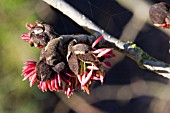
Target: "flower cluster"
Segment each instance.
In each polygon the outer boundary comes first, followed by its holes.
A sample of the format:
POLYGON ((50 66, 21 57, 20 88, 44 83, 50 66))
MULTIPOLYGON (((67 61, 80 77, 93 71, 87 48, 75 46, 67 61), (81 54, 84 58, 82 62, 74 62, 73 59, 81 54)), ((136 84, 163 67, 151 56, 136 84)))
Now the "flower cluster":
POLYGON ((164 2, 160 2, 160 3, 153 4, 150 8, 149 13, 151 19, 154 25, 154 26, 158 27, 169 28, 170 24, 170 11, 169 13, 170 8, 170 4, 168 4, 164 2))
MULTIPOLYGON (((23 68, 23 72, 22 72, 24 76, 24 79, 22 80, 26 80, 28 79, 30 83, 30 87, 32 87, 37 81, 38 85, 38 88, 42 90, 44 92, 48 90, 53 91, 55 91, 64 90, 65 94, 69 97, 73 92, 75 88, 74 89, 75 84, 71 83, 71 79, 72 80, 76 81, 76 78, 71 75, 70 79, 65 78, 66 74, 65 76, 64 73, 54 73, 53 77, 52 77, 49 79, 44 81, 38 80, 37 75, 37 67, 36 69, 37 62, 33 61, 27 61, 24 63, 25 65, 23 68), (62 82, 66 83, 65 84, 65 87, 63 87, 63 83, 62 82)), ((43 68, 47 68, 46 71, 48 68, 47 64, 46 67, 44 63, 45 62, 42 62, 45 67, 43 68)))
POLYGON ((48 90, 53 91, 58 91, 62 90, 69 98, 75 89, 80 89, 84 90, 87 94, 90 94, 90 89, 89 89, 92 83, 96 80, 103 82, 105 76, 104 69, 103 67, 110 68, 111 64, 108 62, 103 61, 107 58, 111 58, 115 56, 112 52, 112 48, 95 48, 95 47, 103 38, 103 36, 98 37, 91 45, 87 44, 85 44, 82 42, 77 42, 76 39, 70 40, 63 42, 60 39, 55 33, 51 26, 37 22, 37 23, 33 25, 26 23, 26 27, 29 31, 29 33, 25 33, 21 35, 21 37, 25 42, 29 42, 31 46, 37 47, 41 48, 40 60, 38 62, 32 61, 27 61, 24 63, 25 65, 22 72, 24 76, 23 80, 27 80, 27 78, 30 82, 30 87, 31 87, 36 83, 38 83, 38 88, 42 90, 44 92, 48 90), (68 45, 67 46, 67 51, 64 50, 66 44, 68 45), (59 44, 62 43, 67 43, 62 45, 59 44), (59 48, 63 48, 63 50, 57 49, 59 48))

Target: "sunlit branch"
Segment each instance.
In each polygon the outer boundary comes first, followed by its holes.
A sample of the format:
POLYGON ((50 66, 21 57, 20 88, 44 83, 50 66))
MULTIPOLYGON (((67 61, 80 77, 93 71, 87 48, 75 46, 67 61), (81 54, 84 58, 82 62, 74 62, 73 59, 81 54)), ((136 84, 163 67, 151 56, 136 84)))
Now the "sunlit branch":
POLYGON ((112 47, 116 50, 127 55, 129 57, 136 61, 140 68, 147 69, 170 79, 170 65, 166 63, 160 61, 150 56, 140 48, 138 47, 134 44, 127 42, 123 42, 110 35, 107 33, 102 29, 96 25, 84 15, 79 12, 74 8, 64 1, 62 0, 42 0, 44 1, 55 8, 59 10, 64 14, 69 17, 75 22, 79 25, 81 26, 91 33, 94 34, 93 30, 96 31, 98 31, 95 33, 101 33, 104 37, 105 41, 110 43, 110 47, 112 47), (92 30, 90 30, 91 28, 92 30))

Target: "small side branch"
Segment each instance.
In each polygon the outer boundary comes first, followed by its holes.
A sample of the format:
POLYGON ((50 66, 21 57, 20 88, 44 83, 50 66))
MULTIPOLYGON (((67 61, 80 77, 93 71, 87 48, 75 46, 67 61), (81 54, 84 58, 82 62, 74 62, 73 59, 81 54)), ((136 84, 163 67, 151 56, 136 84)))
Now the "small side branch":
POLYGON ((62 0, 42 0, 44 1, 55 8, 59 10, 64 14, 69 17, 79 25, 89 32, 96 35, 100 35, 100 32, 104 37, 105 41, 104 42, 105 45, 108 45, 118 51, 125 54, 132 59, 143 69, 147 69, 165 77, 168 77, 166 78, 170 79, 170 65, 166 63, 160 61, 150 56, 140 48, 138 47, 134 44, 127 42, 123 42, 110 35, 107 33, 102 29, 96 25, 90 20, 71 6, 69 4, 62 0), (95 31, 97 32, 94 32, 95 31))

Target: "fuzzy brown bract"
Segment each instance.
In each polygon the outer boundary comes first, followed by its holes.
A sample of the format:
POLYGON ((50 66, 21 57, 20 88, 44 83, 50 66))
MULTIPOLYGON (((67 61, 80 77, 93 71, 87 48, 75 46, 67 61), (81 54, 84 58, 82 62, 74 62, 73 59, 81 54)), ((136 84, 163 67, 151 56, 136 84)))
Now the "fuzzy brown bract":
POLYGON ((54 78, 55 72, 52 68, 52 66, 48 65, 45 60, 46 59, 43 59, 39 61, 36 65, 36 76, 38 80, 42 81, 46 81, 52 78, 53 76, 54 78))
POLYGON ((168 4, 164 2, 162 2, 154 4, 150 7, 149 14, 152 21, 155 26, 160 27, 169 28, 170 20, 170 4, 168 4))
POLYGON ((103 38, 103 36, 96 37, 92 36, 84 35, 64 35, 58 36, 50 25, 44 24, 38 22, 33 25, 27 23, 26 26, 30 33, 24 33, 21 37, 25 42, 29 42, 31 46, 39 47, 41 51, 40 58, 38 62, 33 61, 29 61, 25 62, 23 69, 24 80, 29 79, 31 88, 37 81, 38 85, 38 88, 44 92, 49 90, 52 91, 58 91, 62 90, 69 98, 75 89, 79 89, 83 90, 88 94, 90 94, 90 88, 92 84, 95 80, 103 82, 105 77, 104 72, 103 66, 110 69, 110 63, 103 60, 106 58, 111 58, 115 56, 112 52, 112 48, 100 48, 96 46, 103 38), (92 40, 87 38, 93 38, 92 40))

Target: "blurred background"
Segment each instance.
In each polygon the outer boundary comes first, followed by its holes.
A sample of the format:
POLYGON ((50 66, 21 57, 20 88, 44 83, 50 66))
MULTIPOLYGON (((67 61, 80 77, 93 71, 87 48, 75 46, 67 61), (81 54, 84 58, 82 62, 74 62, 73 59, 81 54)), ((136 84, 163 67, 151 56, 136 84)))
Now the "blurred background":
MULTIPOLYGON (((35 84, 31 89, 28 81, 22 81, 23 76, 21 76, 23 64, 23 62, 30 60, 38 60, 40 50, 36 48, 32 48, 20 38, 21 34, 28 32, 25 26, 26 21, 33 24, 37 19, 53 26, 58 34, 76 34, 87 33, 83 29, 61 13, 40 0, 0 0, 0 79, 0 113, 76 113, 74 112, 81 113, 170 113, 170 84, 169 80, 149 71, 140 69, 134 61, 116 51, 115 52, 116 56, 114 60, 112 60, 113 67, 108 71, 103 85, 101 87, 100 82, 95 82, 91 89, 91 94, 89 95, 81 91, 76 91, 74 95, 69 99, 61 92, 50 92, 42 93, 35 84)), ((145 51, 152 56, 164 62, 170 63, 169 46, 170 30, 160 29, 153 27, 148 14, 150 5, 159 2, 170 2, 169 0, 90 0, 67 0, 67 2, 73 6, 98 25, 100 26, 110 34, 124 41, 133 41, 145 51)))

